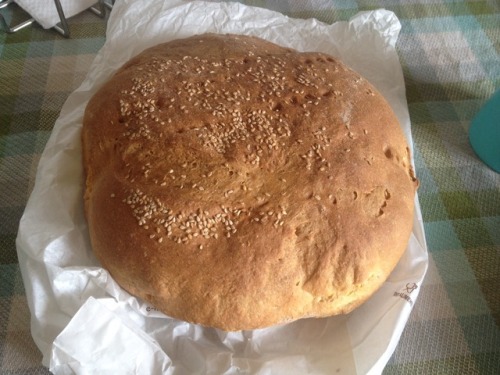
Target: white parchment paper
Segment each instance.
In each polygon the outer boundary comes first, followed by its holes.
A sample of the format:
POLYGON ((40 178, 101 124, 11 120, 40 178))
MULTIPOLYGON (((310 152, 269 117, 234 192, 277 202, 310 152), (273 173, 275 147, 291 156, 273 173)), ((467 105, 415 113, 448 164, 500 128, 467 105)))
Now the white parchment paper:
POLYGON ((84 82, 68 99, 63 108, 40 160, 35 186, 21 221, 17 241, 19 260, 32 317, 32 334, 43 355, 43 362, 55 374, 84 374, 105 373, 128 374, 235 374, 246 373, 269 374, 353 374, 380 373, 394 351, 416 299, 428 264, 422 218, 417 198, 413 232, 403 258, 382 288, 368 301, 349 315, 320 319, 304 319, 289 324, 254 331, 228 332, 198 326, 167 317, 121 289, 92 255, 83 208, 83 182, 80 137, 82 117, 87 102, 94 92, 126 61, 144 49, 158 43, 205 32, 250 34, 303 51, 322 51, 338 57, 373 83, 390 102, 411 145, 410 124, 402 71, 395 49, 400 23, 393 13, 382 10, 358 14, 349 21, 327 25, 314 20, 292 19, 275 12, 234 3, 195 2, 153 0, 146 2, 122 0, 115 4, 109 20, 106 42, 94 61, 84 82))

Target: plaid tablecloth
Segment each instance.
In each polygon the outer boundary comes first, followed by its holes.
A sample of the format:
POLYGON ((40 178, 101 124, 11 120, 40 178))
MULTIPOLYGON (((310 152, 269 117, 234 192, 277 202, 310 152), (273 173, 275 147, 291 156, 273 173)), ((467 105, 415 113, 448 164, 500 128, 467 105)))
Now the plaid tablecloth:
MULTIPOLYGON (((313 17, 327 23, 348 19, 359 11, 383 8, 394 11, 403 25, 397 46, 404 73, 415 148, 416 171, 421 183, 419 193, 430 257, 429 271, 401 340, 385 371, 389 374, 500 374, 500 175, 487 167, 477 158, 468 141, 468 130, 472 119, 482 105, 500 86, 500 5, 498 1, 435 1, 429 0, 387 1, 290 0, 286 1, 248 0, 243 3, 279 11, 292 17, 305 18, 313 17)), ((52 30, 44 30, 35 24, 14 34, 0 33, 0 374, 43 374, 50 373, 40 364, 41 356, 30 335, 30 316, 17 259, 15 243, 19 221, 33 185, 38 160, 65 99, 83 80, 89 66, 105 39, 105 21, 87 12, 70 19, 71 39, 65 39, 52 30)), ((21 19, 27 16, 13 6, 0 10, 8 21, 21 19)))

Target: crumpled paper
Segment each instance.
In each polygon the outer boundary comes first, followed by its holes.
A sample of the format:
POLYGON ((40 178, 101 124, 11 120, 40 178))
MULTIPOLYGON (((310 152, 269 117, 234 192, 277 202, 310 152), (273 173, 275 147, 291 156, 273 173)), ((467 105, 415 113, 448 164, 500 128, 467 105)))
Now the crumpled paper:
POLYGON ((428 263, 421 213, 417 197, 413 231, 406 251, 398 265, 382 288, 363 305, 348 315, 317 319, 304 319, 288 324, 252 331, 230 332, 206 328, 169 318, 121 289, 93 256, 83 211, 83 182, 80 137, 84 109, 89 98, 124 62, 144 49, 158 43, 205 32, 250 34, 302 51, 322 51, 338 57, 373 83, 391 104, 411 145, 410 124, 402 72, 395 47, 401 24, 392 12, 381 10, 360 13, 349 21, 327 25, 313 19, 305 20, 293 19, 272 11, 231 3, 171 1, 156 0, 147 2, 123 0, 116 3, 109 19, 106 42, 94 61, 84 82, 66 101, 40 160, 35 186, 20 223, 17 242, 19 260, 32 317, 32 336, 43 354, 43 363, 55 374, 117 373, 122 374, 185 374, 208 373, 225 374, 248 373, 325 374, 380 373, 393 353, 417 297, 428 263))
MULTIPOLYGON (((59 15, 54 0, 46 0, 42 1, 38 0, 14 0, 18 5, 31 15, 43 28, 47 29, 52 27, 62 21, 59 15)), ((59 0, 64 13, 65 18, 69 18, 87 9, 96 4, 97 0, 59 0)))

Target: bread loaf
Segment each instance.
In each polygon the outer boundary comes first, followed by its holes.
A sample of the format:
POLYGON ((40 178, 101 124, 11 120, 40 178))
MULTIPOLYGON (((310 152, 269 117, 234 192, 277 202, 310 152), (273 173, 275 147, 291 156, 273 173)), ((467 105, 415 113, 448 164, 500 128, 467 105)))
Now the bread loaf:
POLYGON ((323 317, 350 312, 370 297, 388 277, 405 250, 412 229, 414 198, 418 183, 410 163, 410 152, 393 110, 370 83, 336 59, 323 53, 302 53, 250 36, 204 34, 151 47, 126 63, 89 101, 84 115, 82 136, 85 179, 84 203, 92 247, 97 258, 123 288, 171 317, 228 331, 259 328, 307 317, 323 317))

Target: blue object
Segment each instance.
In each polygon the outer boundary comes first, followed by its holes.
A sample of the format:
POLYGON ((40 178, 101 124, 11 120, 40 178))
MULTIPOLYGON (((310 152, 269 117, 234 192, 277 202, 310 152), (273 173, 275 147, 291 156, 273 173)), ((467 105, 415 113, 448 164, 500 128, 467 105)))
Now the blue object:
POLYGON ((473 149, 478 156, 484 163, 500 174, 500 90, 497 90, 494 94, 483 106, 473 119, 469 131, 469 139, 473 149))

